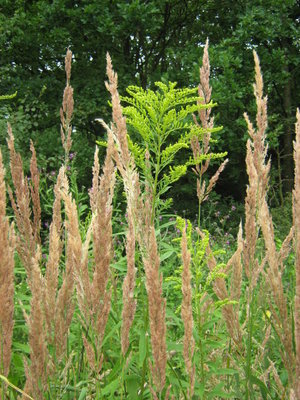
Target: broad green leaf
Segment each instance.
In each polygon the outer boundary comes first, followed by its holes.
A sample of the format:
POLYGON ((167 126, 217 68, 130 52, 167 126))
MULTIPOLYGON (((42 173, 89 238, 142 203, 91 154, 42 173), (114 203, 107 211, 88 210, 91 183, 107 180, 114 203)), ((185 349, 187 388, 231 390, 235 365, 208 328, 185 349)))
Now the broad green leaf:
POLYGON ((83 388, 80 393, 78 400, 84 400, 86 397, 87 392, 88 392, 87 388, 83 388))
POLYGON ((137 375, 130 375, 125 378, 126 382, 126 386, 129 397, 130 400, 134 400, 138 399, 138 392, 140 385, 140 377, 137 375))

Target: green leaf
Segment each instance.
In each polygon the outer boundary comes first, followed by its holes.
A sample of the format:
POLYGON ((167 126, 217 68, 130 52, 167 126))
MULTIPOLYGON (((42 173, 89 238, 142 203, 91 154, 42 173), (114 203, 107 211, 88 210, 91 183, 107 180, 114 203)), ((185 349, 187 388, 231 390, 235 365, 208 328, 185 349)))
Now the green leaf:
POLYGON ((142 368, 147 352, 147 341, 146 334, 144 330, 141 330, 140 332, 139 345, 139 364, 142 368))
POLYGON ((98 145, 102 147, 108 148, 107 147, 108 145, 106 141, 103 141, 97 140, 96 143, 98 145))
POLYGON ((201 400, 204 398, 205 388, 205 384, 201 382, 202 383, 195 383, 195 393, 198 395, 201 400))
POLYGON ((17 342, 13 342, 13 347, 18 350, 22 351, 23 353, 30 354, 30 346, 27 344, 25 344, 17 342))
POLYGON ((0 95, 0 101, 3 100, 9 100, 15 98, 17 95, 17 90, 16 92, 10 95, 0 95))
POLYGON ((87 392, 88 392, 87 388, 83 388, 80 393, 78 400, 84 400, 86 397, 87 392))
POLYGON ((173 254, 174 254, 174 250, 169 250, 171 251, 168 251, 164 253, 161 255, 160 260, 161 262, 167 259, 173 254))
POLYGON ((126 386, 129 397, 130 400, 134 400, 138 399, 138 392, 140 385, 140 377, 136 375, 130 375, 125 378, 126 382, 126 386))
POLYGON ((107 342, 109 338, 113 336, 116 330, 118 330, 122 323, 122 321, 119 321, 118 323, 113 326, 114 327, 110 329, 109 333, 106 334, 104 338, 102 346, 104 346, 106 342, 107 342))
POLYGON ((253 375, 250 376, 250 381, 254 384, 260 389, 263 399, 267 399, 267 397, 269 393, 269 391, 265 384, 260 379, 253 375))
POLYGON ((12 363, 14 370, 18 370, 24 372, 23 357, 24 357, 22 353, 18 353, 14 351, 12 355, 12 363))
POLYGON ((120 384, 120 380, 118 376, 117 378, 105 386, 101 391, 102 396, 107 395, 107 394, 114 395, 115 390, 117 389, 120 384))
POLYGON ((182 343, 172 342, 171 341, 167 341, 167 345, 168 351, 175 351, 180 354, 180 352, 181 354, 183 349, 183 345, 182 343))
POLYGON ((125 262, 122 260, 119 261, 111 265, 111 268, 115 269, 121 272, 125 272, 124 273, 127 271, 127 267, 126 262, 125 262))
MULTIPOLYGON (((161 225, 160 226, 160 230, 161 230, 170 226, 174 226, 176 223, 176 221, 169 221, 161 225)), ((167 247, 167 244, 164 244, 165 247, 167 247)))

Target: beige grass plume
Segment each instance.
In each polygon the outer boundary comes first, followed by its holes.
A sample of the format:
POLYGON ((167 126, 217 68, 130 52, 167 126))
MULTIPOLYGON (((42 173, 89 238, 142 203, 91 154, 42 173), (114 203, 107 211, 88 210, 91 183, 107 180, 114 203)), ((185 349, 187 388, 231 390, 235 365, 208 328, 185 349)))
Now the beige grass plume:
MULTIPOLYGON (((14 195, 10 187, 8 187, 8 191, 12 207, 14 212, 16 225, 18 230, 16 241, 16 248, 28 276, 28 284, 31 285, 31 269, 32 261, 36 253, 36 249, 39 244, 40 240, 37 235, 39 230, 39 209, 37 191, 38 193, 38 177, 31 177, 34 183, 33 196, 33 202, 37 209, 35 215, 35 222, 32 222, 31 215, 31 199, 28 181, 23 172, 23 163, 20 154, 15 151, 14 138, 11 126, 8 123, 8 137, 7 141, 10 154, 10 167, 13 185, 14 187, 14 195)), ((38 174, 38 172, 34 158, 36 153, 33 150, 31 166, 31 171, 38 174)))
MULTIPOLYGON (((222 309, 222 313, 226 324, 227 329, 237 349, 240 351, 242 347, 242 334, 239 322, 238 310, 235 309, 232 303, 228 302, 230 303, 223 305, 222 309)), ((230 295, 228 291, 225 278, 221 277, 217 277, 213 282, 213 289, 215 293, 219 300, 225 301, 230 299, 230 295)), ((212 272, 216 270, 217 266, 217 261, 209 244, 206 249, 207 263, 210 271, 212 272)), ((233 259, 231 258, 228 265, 224 267, 223 271, 227 269, 233 263, 233 259)), ((198 229, 197 230, 201 238, 206 235, 198 229)), ((237 252, 240 251, 238 247, 237 252)))
MULTIPOLYGON (((198 101, 199 107, 198 115, 200 122, 200 124, 194 114, 193 118, 197 127, 202 127, 204 133, 203 134, 202 142, 201 145, 198 138, 196 135, 191 138, 191 147, 193 152, 193 156, 195 160, 199 159, 202 155, 207 156, 210 150, 211 130, 214 126, 214 118, 210 116, 211 112, 211 107, 202 107, 209 104, 211 100, 212 89, 210 85, 210 64, 208 51, 209 43, 207 39, 203 55, 202 66, 200 69, 200 83, 198 87, 198 94, 200 98, 198 101)), ((200 204, 207 200, 210 193, 216 184, 229 159, 223 161, 215 173, 210 179, 207 185, 203 178, 210 164, 210 158, 208 157, 203 163, 195 165, 194 171, 197 177, 197 194, 199 205, 199 213, 200 211, 200 204)))
POLYGON ((118 80, 117 75, 113 70, 111 59, 107 53, 107 70, 108 82, 106 82, 106 86, 111 95, 112 101, 112 117, 113 121, 110 127, 100 120, 108 132, 115 142, 115 148, 112 154, 123 180, 127 201, 128 228, 126 244, 127 266, 127 273, 123 285, 123 305, 122 318, 121 341, 122 352, 124 356, 129 346, 129 333, 134 317, 136 306, 136 302, 134 298, 135 276, 135 251, 136 231, 139 238, 141 237, 140 230, 140 215, 142 208, 141 203, 139 177, 135 167, 134 159, 130 153, 128 146, 126 121, 123 115, 118 90, 118 80))
MULTIPOLYGON (((149 224, 144 226, 144 237, 143 242, 139 244, 142 248, 142 256, 146 278, 146 286, 148 301, 149 318, 151 339, 152 353, 154 362, 152 367, 150 363, 154 383, 158 392, 161 393, 165 385, 166 375, 167 352, 166 351, 166 328, 165 317, 166 301, 163 297, 162 288, 162 275, 159 269, 160 265, 160 261, 155 234, 155 229, 153 224, 149 224)), ((150 201, 148 207, 148 216, 147 220, 150 221, 151 217, 151 212, 150 201)))
POLYGON ((58 278, 60 271, 60 263, 63 250, 62 231, 61 204, 61 190, 63 174, 63 170, 61 170, 57 177, 57 181, 54 188, 54 193, 55 197, 52 212, 52 220, 49 231, 49 250, 48 259, 46 264, 45 279, 44 300, 45 316, 47 328, 47 334, 49 343, 53 344, 55 340, 54 338, 55 334, 55 320, 57 316, 56 307, 56 302, 58 287, 58 278))
POLYGON ((41 244, 40 232, 41 226, 41 212, 40 199, 39 190, 40 176, 38 168, 37 161, 36 152, 32 141, 30 141, 30 149, 32 154, 30 162, 30 171, 31 175, 30 180, 30 186, 31 199, 32 203, 33 217, 32 228, 35 241, 37 244, 41 244))
POLYGON ((10 224, 6 215, 6 188, 4 179, 5 175, 5 170, 2 161, 2 154, 0 149, 0 297, 1 301, 0 314, 0 375, 8 376, 10 366, 11 356, 12 336, 14 323, 13 319, 14 309, 14 261, 15 239, 14 228, 13 224, 10 224))
POLYGON ((246 159, 247 171, 249 178, 249 184, 247 188, 247 193, 245 203, 245 238, 243 256, 244 254, 244 266, 247 277, 251 280, 257 273, 258 266, 255 260, 255 251, 258 233, 257 217, 257 213, 260 206, 261 202, 265 195, 268 182, 268 176, 270 168, 270 162, 265 163, 267 148, 265 142, 267 123, 267 97, 263 97, 263 81, 257 54, 254 51, 255 71, 255 76, 256 82, 254 85, 254 93, 256 98, 257 108, 257 117, 256 115, 257 130, 255 130, 247 114, 244 115, 248 128, 248 133, 250 137, 247 142, 247 154, 246 159))
POLYGON ((72 144, 71 133, 72 135, 72 127, 71 123, 74 107, 73 93, 73 89, 70 84, 72 55, 72 53, 68 48, 65 60, 66 82, 66 86, 64 90, 62 108, 60 109, 61 125, 61 138, 63 147, 65 151, 65 162, 67 162, 69 154, 72 144))
MULTIPOLYGON (((75 305, 73 301, 74 281, 73 276, 74 264, 82 256, 78 252, 78 236, 76 236, 77 211, 68 192, 68 183, 62 166, 54 189, 55 197, 53 208, 53 219, 50 227, 49 248, 49 254, 46 269, 45 276, 42 276, 40 268, 41 258, 40 246, 37 246, 35 255, 32 259, 31 266, 31 283, 30 288, 32 296, 30 313, 24 312, 25 318, 29 331, 30 363, 25 359, 25 370, 26 378, 25 391, 38 399, 43 399, 49 381, 55 376, 60 364, 66 355, 66 350, 68 331, 71 323, 75 305), (63 247, 61 236, 62 232, 61 219, 61 202, 63 198, 67 215, 66 228, 67 239, 65 269, 62 275, 62 284, 58 289, 58 277, 63 247), (50 354, 49 346, 53 347, 53 355, 50 354)), ((79 244, 79 252, 82 249, 79 244)))
POLYGON ((115 167, 112 156, 114 151, 113 137, 109 133, 108 138, 108 143, 106 156, 101 177, 99 178, 100 169, 98 157, 98 147, 95 151, 93 173, 93 185, 90 191, 90 201, 92 212, 92 217, 85 241, 82 246, 82 250, 81 263, 76 266, 75 274, 78 304, 83 317, 83 321, 85 328, 91 332, 95 342, 91 344, 87 338, 83 337, 87 358, 91 367, 94 372, 99 373, 102 366, 101 348, 110 309, 111 291, 108 287, 110 272, 110 265, 113 254, 112 235, 112 203, 114 191, 115 179, 115 167), (89 243, 93 239, 93 266, 89 268, 89 243))
POLYGON ((45 328, 43 306, 42 302, 43 296, 43 280, 39 266, 41 255, 40 251, 38 248, 32 260, 31 273, 31 291, 32 295, 30 304, 31 304, 30 314, 24 311, 25 318, 28 328, 29 334, 28 343, 30 347, 30 363, 25 359, 24 361, 26 380, 24 391, 38 400, 42 400, 46 390, 49 373, 49 365, 50 358, 47 346, 47 336, 45 328))
MULTIPOLYGON (((130 153, 128 147, 126 122, 123 115, 119 97, 117 75, 113 70, 110 56, 107 54, 107 75, 109 80, 106 86, 112 96, 113 124, 109 127, 101 121, 104 125, 109 133, 113 136, 116 146, 114 157, 117 166, 123 179, 127 199, 128 215, 131 215, 133 220, 136 231, 136 236, 142 252, 142 256, 146 277, 146 287, 148 298, 149 321, 150 325, 151 341, 154 364, 150 366, 157 391, 161 393, 165 383, 166 374, 165 376, 167 358, 166 347, 165 301, 162 295, 162 277, 159 271, 160 261, 158 252, 154 226, 151 222, 151 209, 149 199, 149 193, 145 195, 145 199, 142 198, 140 188, 139 177, 135 167, 134 159, 130 153)), ((131 280, 129 293, 133 291, 133 269, 130 280, 131 280)), ((134 303, 131 303, 132 310, 130 314, 132 319, 134 303)))
MULTIPOLYGON (((292 390, 295 385, 295 356, 293 350, 293 330, 291 318, 288 309, 288 299, 284 287, 282 277, 284 267, 283 262, 289 252, 289 244, 291 240, 293 228, 282 245, 281 249, 277 251, 272 217, 267 202, 267 190, 270 167, 270 161, 266 163, 267 147, 265 143, 267 123, 267 97, 263 95, 263 81, 257 54, 254 51, 255 71, 255 77, 254 92, 257 106, 256 125, 256 130, 246 113, 245 117, 248 127, 249 139, 247 145, 247 155, 246 160, 249 179, 245 209, 246 213, 245 234, 243 257, 245 269, 249 282, 248 294, 249 298, 248 302, 250 305, 251 297, 261 273, 265 270, 266 283, 269 290, 268 307, 271 312, 271 320, 282 345, 281 357, 288 374, 289 384, 292 390), (259 229, 261 229, 265 247, 265 257, 260 264, 257 258, 256 251, 259 229)), ((295 159, 297 158, 295 149, 295 159)))
MULTIPOLYGON (((58 181, 60 185, 58 197, 58 202, 61 197, 64 202, 66 216, 65 225, 66 255, 65 268, 62 277, 62 285, 57 293, 55 306, 56 312, 54 323, 54 332, 55 338, 54 342, 56 350, 56 355, 59 361, 64 356, 67 342, 68 331, 72 320, 75 306, 73 296, 75 283, 74 282, 74 273, 80 264, 81 258, 81 238, 80 236, 77 209, 75 202, 70 194, 68 180, 65 173, 65 168, 61 167, 59 174, 58 181)), ((59 224, 55 229, 59 231, 59 224)), ((58 242, 57 249, 59 250, 60 245, 58 242)))

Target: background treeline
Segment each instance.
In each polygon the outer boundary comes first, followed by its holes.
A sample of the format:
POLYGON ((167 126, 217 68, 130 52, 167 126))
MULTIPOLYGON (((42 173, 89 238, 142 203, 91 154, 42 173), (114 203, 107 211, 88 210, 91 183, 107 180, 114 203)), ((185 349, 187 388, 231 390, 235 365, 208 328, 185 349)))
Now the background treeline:
MULTIPOLYGON (((218 107, 214 109, 215 125, 223 126, 213 151, 228 151, 229 162, 218 183, 217 192, 224 197, 231 196, 236 201, 241 201, 244 197, 247 178, 244 161, 245 157, 246 127, 243 116, 245 109, 254 112, 255 107, 249 77, 253 76, 253 48, 259 54, 264 75, 265 87, 269 98, 268 109, 269 118, 268 141, 272 157, 271 204, 274 208, 284 205, 286 193, 290 192, 293 185, 293 170, 292 149, 294 118, 300 95, 299 85, 300 65, 299 51, 300 47, 300 2, 295 0, 242 0, 232 1, 206 0, 139 0, 126 1, 102 0, 57 0, 19 1, 1 0, 0 9, 0 94, 18 93, 14 99, 0 102, 0 143, 3 150, 6 143, 6 118, 10 118, 15 134, 17 147, 25 157, 29 154, 29 137, 33 140, 39 155, 39 163, 49 174, 61 164, 57 156, 61 151, 59 129, 59 98, 64 86, 64 68, 63 61, 67 46, 74 54, 72 74, 72 83, 75 95, 75 114, 73 120, 73 151, 77 153, 74 162, 78 170, 78 187, 89 185, 91 175, 90 167, 96 140, 103 140, 106 134, 103 128, 94 120, 99 117, 108 120, 111 112, 104 86, 105 74, 105 54, 109 50, 120 77, 120 93, 125 95, 125 89, 130 83, 153 89, 155 80, 177 81, 179 87, 196 86, 199 81, 199 71, 206 37, 210 42, 212 99, 218 103, 218 107)), ((181 196, 175 188, 172 194, 179 211, 189 209, 191 196, 195 196, 193 174, 191 170, 179 183, 181 196)), ((195 214, 195 210, 188 210, 191 216, 195 214)))

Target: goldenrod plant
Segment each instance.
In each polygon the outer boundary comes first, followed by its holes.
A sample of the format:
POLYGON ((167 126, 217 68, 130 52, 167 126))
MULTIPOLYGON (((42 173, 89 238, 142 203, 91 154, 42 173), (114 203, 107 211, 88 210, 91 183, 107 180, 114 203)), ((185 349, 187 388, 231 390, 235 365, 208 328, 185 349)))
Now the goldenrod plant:
POLYGON ((173 184, 186 174, 188 167, 200 164, 206 160, 225 157, 226 153, 212 153, 207 150, 205 154, 199 152, 194 158, 190 157, 181 163, 174 163, 176 154, 181 150, 189 148, 192 141, 202 142, 206 136, 220 130, 220 128, 202 127, 193 123, 192 116, 195 112, 199 113, 203 110, 211 109, 216 104, 211 101, 203 102, 203 98, 198 95, 198 88, 176 88, 177 84, 173 82, 167 83, 155 82, 156 90, 149 89, 145 90, 136 86, 130 86, 126 89, 129 96, 120 96, 123 103, 128 105, 123 107, 123 112, 126 117, 126 121, 129 127, 129 147, 134 157, 135 161, 145 180, 151 189, 153 198, 152 203, 152 218, 155 218, 155 209, 157 213, 170 206, 172 199, 162 200, 162 196, 170 189, 173 184))

